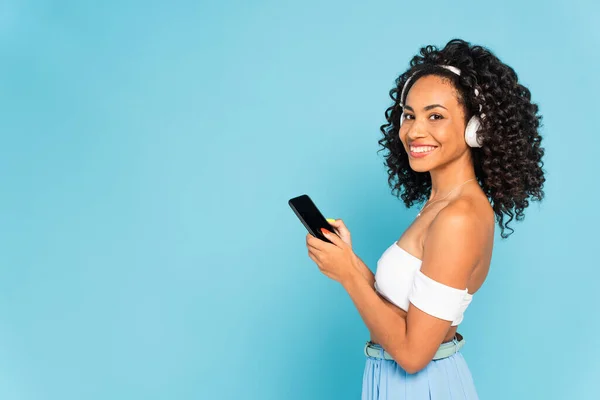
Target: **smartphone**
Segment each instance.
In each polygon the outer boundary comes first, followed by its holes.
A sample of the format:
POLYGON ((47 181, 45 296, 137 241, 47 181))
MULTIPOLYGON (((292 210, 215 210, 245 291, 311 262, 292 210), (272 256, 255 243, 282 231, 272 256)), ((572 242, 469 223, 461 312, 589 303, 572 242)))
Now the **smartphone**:
POLYGON ((311 199, 308 195, 304 194, 297 197, 290 199, 288 203, 297 216, 306 228, 310 234, 324 241, 331 243, 321 232, 321 228, 324 228, 335 234, 334 228, 330 225, 311 199))

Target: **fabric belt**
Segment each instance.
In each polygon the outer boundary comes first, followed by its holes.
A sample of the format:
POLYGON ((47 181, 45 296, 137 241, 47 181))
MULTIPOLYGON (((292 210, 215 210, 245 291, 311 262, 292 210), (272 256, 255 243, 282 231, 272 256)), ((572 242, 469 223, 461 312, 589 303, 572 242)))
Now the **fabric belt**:
MULTIPOLYGON (((456 353, 463 347, 465 343, 465 339, 458 333, 451 342, 442 343, 436 352, 432 360, 437 360, 449 357, 456 353)), ((364 352, 367 357, 379 358, 389 360, 394 360, 392 356, 388 353, 380 346, 368 341, 364 348, 364 352)))

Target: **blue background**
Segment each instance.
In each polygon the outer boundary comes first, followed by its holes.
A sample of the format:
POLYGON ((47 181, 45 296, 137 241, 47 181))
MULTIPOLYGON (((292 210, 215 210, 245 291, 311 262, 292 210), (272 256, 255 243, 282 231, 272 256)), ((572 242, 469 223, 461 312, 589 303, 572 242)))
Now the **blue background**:
POLYGON ((392 83, 423 44, 443 45, 454 36, 490 47, 503 61, 514 67, 544 114, 547 181, 545 202, 531 206, 509 240, 496 242, 490 276, 470 308, 460 330, 469 340, 464 352, 482 399, 599 399, 598 246, 598 151, 597 104, 600 33, 596 26, 599 6, 591 1, 505 2, 296 1, 208 2, 107 1, 101 2, 4 0, 0 8, 0 399, 358 399, 364 362, 362 347, 369 334, 342 287, 321 274, 306 254, 305 231, 286 203, 289 198, 307 192, 328 217, 343 218, 352 231, 356 251, 373 270, 380 254, 402 233, 416 213, 391 195, 377 140, 392 83))

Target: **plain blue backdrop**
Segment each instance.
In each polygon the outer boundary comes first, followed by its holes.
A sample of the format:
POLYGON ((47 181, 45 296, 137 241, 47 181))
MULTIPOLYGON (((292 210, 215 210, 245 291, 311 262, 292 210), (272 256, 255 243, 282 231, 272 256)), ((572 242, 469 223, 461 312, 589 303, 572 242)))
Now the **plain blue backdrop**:
POLYGON ((599 6, 592 1, 504 2, 456 1, 237 1, 209 2, 3 0, 0 11, 0 398, 13 400, 54 399, 359 399, 367 331, 342 286, 324 277, 306 254, 304 229, 286 203, 289 198, 307 192, 328 217, 344 218, 352 233, 356 251, 373 270, 378 256, 400 235, 417 213, 391 195, 377 140, 394 81, 423 44, 443 45, 455 36, 488 47, 515 69, 542 111, 547 182, 545 202, 533 203, 509 240, 497 240, 488 281, 475 298, 460 329, 469 342, 463 349, 482 399, 599 399, 600 347, 598 315, 599 145, 597 100, 600 35, 597 25, 599 6))

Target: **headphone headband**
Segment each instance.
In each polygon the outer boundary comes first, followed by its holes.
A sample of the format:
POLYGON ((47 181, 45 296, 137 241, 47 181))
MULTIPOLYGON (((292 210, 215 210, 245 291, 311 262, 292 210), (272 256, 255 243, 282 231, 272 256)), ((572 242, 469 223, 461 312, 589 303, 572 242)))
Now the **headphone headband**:
MULTIPOLYGON (((401 92, 401 96, 400 99, 399 104, 403 109, 404 107, 405 92, 408 85, 408 84, 411 80, 419 71, 417 71, 409 77, 405 83, 401 92)), ((461 71, 459 68, 449 65, 438 65, 438 67, 444 68, 452 72, 458 76, 461 76, 461 71)), ((474 93, 476 97, 479 95, 479 91, 476 89, 474 89, 474 93)), ((479 105, 479 111, 481 112, 482 107, 483 106, 479 105)))

